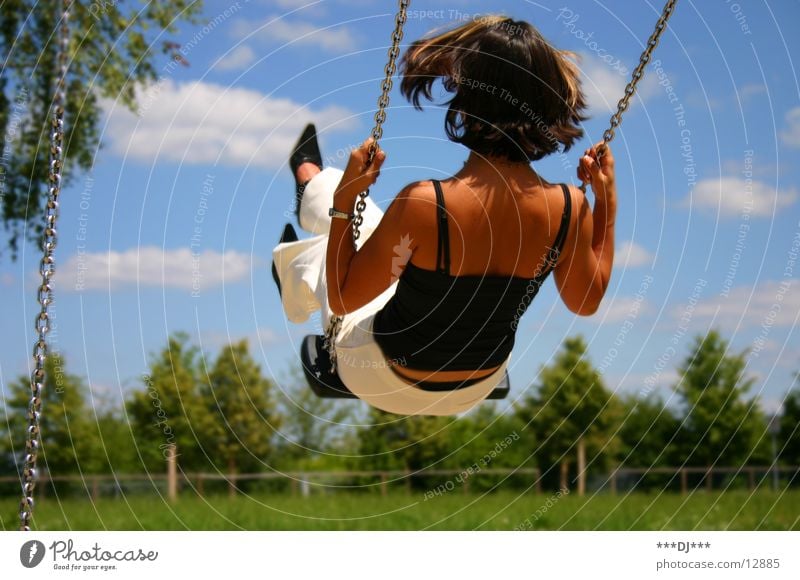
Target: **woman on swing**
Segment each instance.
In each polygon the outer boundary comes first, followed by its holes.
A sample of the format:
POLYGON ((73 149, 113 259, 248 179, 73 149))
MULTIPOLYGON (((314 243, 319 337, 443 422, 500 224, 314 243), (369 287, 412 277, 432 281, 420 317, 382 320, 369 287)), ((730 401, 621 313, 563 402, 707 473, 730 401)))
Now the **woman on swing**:
POLYGON ((450 415, 465 412, 487 397, 503 377, 510 360, 519 319, 551 271, 563 302, 574 314, 589 315, 596 311, 605 293, 612 271, 616 201, 613 157, 607 148, 600 157, 597 146, 586 150, 577 170, 579 180, 591 183, 595 200, 593 209, 579 188, 547 182, 530 164, 580 139, 585 101, 570 53, 554 49, 530 23, 489 16, 412 44, 401 62, 401 93, 420 110, 421 97, 432 100, 432 84, 439 78, 451 96, 445 124, 448 139, 471 150, 462 168, 452 178, 414 182, 401 190, 384 214, 368 197, 357 251, 353 243, 352 213, 359 194, 374 184, 386 155, 379 148, 370 167, 366 167, 371 140, 352 152, 345 171, 323 167, 313 124, 307 127, 289 160, 297 182, 297 215, 301 227, 316 236, 298 241, 287 232, 273 252, 274 270, 288 320, 300 323, 320 308, 325 322, 332 314, 344 316, 336 344, 338 375, 353 393, 372 406, 398 414, 450 415))

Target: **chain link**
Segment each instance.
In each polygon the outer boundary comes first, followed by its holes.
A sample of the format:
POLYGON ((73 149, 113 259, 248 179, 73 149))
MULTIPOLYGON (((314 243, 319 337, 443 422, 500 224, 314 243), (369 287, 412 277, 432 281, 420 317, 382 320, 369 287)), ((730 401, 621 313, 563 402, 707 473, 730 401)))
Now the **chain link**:
MULTIPOLYGON (((375 115, 375 126, 371 132, 374 140, 370 148, 367 165, 371 165, 378 146, 378 141, 384 132, 382 126, 386 119, 386 109, 389 103, 389 94, 393 85, 392 77, 396 71, 396 62, 400 52, 400 43, 403 37, 403 28, 407 18, 407 10, 410 0, 399 0, 399 10, 395 19, 395 28, 392 34, 392 45, 388 53, 389 59, 385 68, 385 77, 381 85, 382 92, 378 102, 378 110, 375 115)), ((637 84, 644 77, 644 69, 658 44, 661 35, 666 28, 667 22, 672 14, 677 0, 668 0, 640 58, 639 64, 633 72, 631 80, 626 87, 623 96, 618 103, 617 110, 610 119, 610 128, 603 133, 604 144, 609 143, 615 137, 615 130, 621 123, 623 114, 628 108, 630 99, 635 93, 637 84)), ((332 316, 324 338, 323 346, 329 353, 332 371, 336 370, 335 340, 341 326, 342 317, 332 316)), ((363 222, 362 214, 366 207, 365 199, 369 196, 369 189, 359 193, 359 198, 356 204, 356 214, 353 224, 354 243, 360 238, 360 227, 363 222)), ((580 188, 585 192, 587 184, 583 183, 580 188)))
MULTIPOLYGON (((368 153, 367 168, 371 165, 377 152, 378 142, 383 134, 383 125, 387 117, 386 110, 390 101, 390 95, 393 85, 393 77, 396 71, 398 58, 400 54, 400 44, 402 40, 404 26, 407 20, 407 11, 411 0, 399 0, 399 7, 395 19, 395 27, 391 36, 392 43, 388 53, 388 61, 384 69, 385 77, 381 83, 381 94, 378 100, 378 109, 374 115, 375 125, 371 132, 373 140, 368 153)), ((335 341, 342 324, 342 316, 332 316, 323 340, 323 347, 328 351, 331 364, 332 373, 336 371, 336 360, 335 341)), ((366 208, 366 199, 369 195, 369 188, 360 193, 355 207, 356 211, 353 223, 353 233, 354 245, 361 236, 360 228, 363 223, 363 213, 366 208)))
POLYGON ((50 317, 48 309, 53 300, 51 280, 55 272, 54 252, 57 242, 56 224, 58 216, 58 199, 62 184, 64 133, 64 108, 66 104, 66 92, 65 85, 69 41, 67 21, 72 0, 64 0, 62 4, 59 41, 57 52, 57 83, 54 91, 50 137, 50 150, 48 199, 45 210, 45 228, 42 246, 43 254, 40 264, 41 283, 36 294, 41 308, 35 320, 36 340, 33 350, 34 368, 31 374, 31 397, 28 408, 25 453, 22 474, 22 499, 20 505, 20 531, 29 531, 34 506, 33 493, 37 474, 36 462, 40 444, 40 416, 45 377, 45 364, 48 351, 46 337, 50 329, 50 317))
MULTIPOLYGON (((598 151, 599 157, 603 154, 605 145, 612 141, 615 136, 615 130, 621 125, 623 113, 628 109, 630 100, 636 92, 636 88, 639 82, 644 76, 644 70, 649 61, 674 10, 677 0, 668 0, 665 5, 652 33, 647 42, 644 50, 640 56, 640 60, 625 88, 623 96, 618 102, 616 112, 610 117, 610 127, 603 132, 603 143, 598 151)), ((583 182, 580 187, 581 191, 586 192, 587 183, 583 182)))

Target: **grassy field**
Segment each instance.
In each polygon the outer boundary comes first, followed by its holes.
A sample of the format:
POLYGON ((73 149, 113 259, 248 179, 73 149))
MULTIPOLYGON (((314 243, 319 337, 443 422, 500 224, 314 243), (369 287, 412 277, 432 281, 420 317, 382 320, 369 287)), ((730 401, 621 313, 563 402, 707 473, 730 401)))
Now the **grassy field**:
MULTIPOLYGON (((572 494, 560 497, 532 494, 520 496, 505 491, 488 495, 452 493, 426 500, 422 494, 391 493, 388 497, 359 493, 313 494, 309 497, 278 495, 182 497, 173 505, 156 496, 132 496, 126 499, 101 499, 94 503, 88 500, 72 499, 61 502, 50 496, 36 505, 35 529, 44 530, 436 530, 512 530, 516 528, 546 530, 800 530, 800 491, 788 491, 778 494, 769 491, 712 493, 699 491, 689 495, 643 493, 578 497, 572 494)), ((7 530, 16 529, 15 499, 0 498, 3 507, 0 528, 7 530)))

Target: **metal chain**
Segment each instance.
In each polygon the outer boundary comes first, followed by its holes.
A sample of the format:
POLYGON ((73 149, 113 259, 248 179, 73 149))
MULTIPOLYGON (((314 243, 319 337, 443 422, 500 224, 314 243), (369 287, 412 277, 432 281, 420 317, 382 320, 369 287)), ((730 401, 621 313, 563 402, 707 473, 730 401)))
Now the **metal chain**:
MULTIPOLYGON (((677 0, 668 0, 665 5, 652 33, 647 42, 638 64, 632 74, 631 79, 625 87, 624 94, 617 104, 617 111, 610 117, 610 126, 603 134, 603 143, 598 151, 599 156, 603 155, 605 145, 612 141, 615 135, 615 131, 622 121, 622 116, 629 106, 629 102, 635 93, 637 85, 644 75, 644 70, 649 61, 674 10, 677 0)), ((585 194, 587 184, 582 182, 580 188, 585 194)))
POLYGON ((58 198, 61 190, 62 180, 64 133, 64 108, 66 104, 65 80, 66 76, 69 38, 67 21, 72 0, 64 0, 62 4, 59 41, 57 52, 58 74, 54 93, 50 136, 49 193, 45 213, 45 227, 43 241, 43 256, 40 263, 41 284, 36 294, 41 308, 35 320, 35 329, 38 336, 33 349, 34 368, 31 375, 31 396, 27 415, 28 423, 22 477, 22 498, 20 506, 20 531, 29 531, 34 505, 33 494, 36 478, 36 461, 40 444, 40 416, 45 377, 45 363, 48 350, 46 336, 50 329, 50 318, 48 308, 53 299, 51 281, 55 271, 54 252, 57 241, 56 223, 58 216, 58 198))
MULTIPOLYGON (((368 155, 367 167, 371 164, 377 149, 378 141, 384 132, 382 126, 386 119, 386 109, 389 103, 389 94, 393 85, 392 78, 396 70, 396 61, 400 51, 399 46, 403 36, 403 27, 407 18, 407 10, 410 0, 399 0, 399 9, 395 21, 395 29, 392 34, 392 45, 389 51, 389 60, 385 68, 386 75, 381 86, 382 92, 378 102, 379 108, 375 115, 376 124, 372 132, 374 139, 368 155)), ((604 145, 614 139, 615 130, 621 123, 623 114, 628 107, 630 99, 635 93, 637 84, 644 77, 644 69, 657 45, 678 0, 668 0, 640 58, 639 63, 633 73, 631 80, 627 85, 623 96, 618 103, 617 110, 611 118, 610 127, 603 134, 604 145)), ((324 337, 323 346, 329 353, 332 371, 336 370, 335 340, 341 326, 342 317, 332 316, 324 337)), ((363 222, 362 214, 366 207, 365 199, 369 194, 369 189, 359 193, 359 199, 356 205, 356 214, 353 225, 354 242, 360 238, 360 227, 363 222)), ((580 188, 585 192, 585 182, 580 188)))
MULTIPOLYGON (((403 36, 403 29, 407 19, 407 10, 411 0, 399 0, 399 9, 395 18, 395 28, 392 33, 392 44, 388 52, 388 61, 384 70, 385 76, 381 84, 381 94, 378 100, 378 109, 374 115, 375 125, 372 131, 373 142, 368 153, 367 167, 371 166, 378 147, 378 142, 383 134, 383 124, 386 120, 387 116, 386 110, 390 101, 390 95, 393 85, 393 77, 396 71, 396 62, 400 54, 400 46, 403 36)), ((356 216, 353 223, 354 243, 360 238, 360 227, 363 222, 362 212, 367 208, 365 200, 369 195, 369 189, 359 193, 359 199, 356 204, 356 216)))
MULTIPOLYGON (((387 117, 386 110, 389 104, 397 60, 400 54, 400 44, 402 40, 404 26, 407 20, 407 11, 411 0, 399 0, 399 7, 395 19, 395 27, 391 36, 392 43, 388 53, 388 61, 384 70, 385 76, 381 84, 381 94, 378 100, 378 109, 374 117, 375 125, 372 131, 373 141, 368 152, 367 167, 371 166, 378 147, 378 142, 383 134, 383 125, 387 117)), ((332 316, 322 344, 329 354, 332 372, 336 370, 336 360, 335 341, 342 324, 342 316, 332 316)), ((369 195, 369 188, 359 193, 353 225, 353 239, 355 244, 361 235, 360 228, 363 222, 363 212, 366 208, 366 199, 369 195)))

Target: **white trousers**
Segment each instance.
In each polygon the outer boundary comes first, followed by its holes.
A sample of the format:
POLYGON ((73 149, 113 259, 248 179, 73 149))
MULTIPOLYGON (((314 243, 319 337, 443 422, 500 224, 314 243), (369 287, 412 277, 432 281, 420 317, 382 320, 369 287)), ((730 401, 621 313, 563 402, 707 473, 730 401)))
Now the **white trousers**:
MULTIPOLYGON (((504 376, 510 356, 497 371, 482 381, 457 390, 438 392, 425 391, 401 379, 392 369, 392 365, 404 363, 387 359, 374 339, 372 328, 374 316, 395 293, 397 281, 380 295, 359 309, 344 316, 336 344, 338 374, 346 386, 358 397, 373 406, 388 412, 404 415, 453 415, 467 411, 486 398, 504 376)), ((309 182, 303 194, 299 214, 299 221, 302 228, 315 236, 302 240, 279 244, 273 251, 273 258, 282 286, 282 304, 288 320, 295 323, 303 323, 315 312, 321 309, 323 324, 327 326, 331 313, 328 303, 325 267, 328 236, 331 219, 327 212, 332 205, 334 192, 342 176, 342 171, 334 168, 326 168, 309 182)), ((384 212, 368 197, 357 248, 366 241, 380 222, 384 212)))

